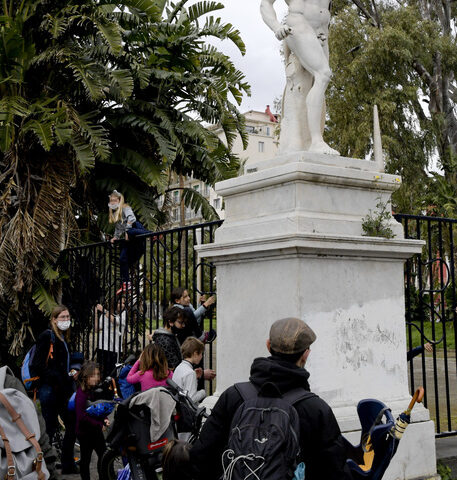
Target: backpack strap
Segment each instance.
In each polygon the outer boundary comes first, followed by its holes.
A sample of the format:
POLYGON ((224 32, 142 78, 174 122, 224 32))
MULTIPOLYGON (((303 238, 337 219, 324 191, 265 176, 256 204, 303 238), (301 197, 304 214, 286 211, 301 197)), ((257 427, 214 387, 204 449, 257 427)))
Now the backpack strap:
POLYGON ((48 329, 50 330, 50 345, 48 355, 46 361, 46 366, 49 360, 49 359, 53 359, 53 355, 55 339, 55 334, 53 330, 52 329, 48 329))
POLYGON ((0 436, 3 441, 4 446, 7 460, 7 474, 5 477, 6 480, 15 480, 16 476, 14 458, 10 444, 10 443, 3 429, 0 425, 0 436))
MULTIPOLYGON (((45 476, 42 471, 43 453, 39 444, 33 433, 29 432, 27 428, 20 415, 15 410, 4 394, 0 392, 0 402, 5 408, 8 412, 12 420, 18 427, 21 431, 27 441, 31 443, 37 452, 37 456, 34 462, 34 469, 37 474, 39 480, 45 480, 45 476)), ((10 469, 10 466, 7 468, 10 469)))
MULTIPOLYGON (((302 400, 316 397, 316 395, 306 390, 302 387, 298 387, 287 392, 283 394, 280 398, 286 401, 291 405, 295 405, 297 403, 302 400)), ((234 385, 236 389, 244 401, 258 396, 259 392, 255 386, 250 382, 242 382, 234 385)))
POLYGON ((306 390, 302 387, 297 388, 289 391, 283 394, 282 398, 289 403, 289 404, 294 405, 303 400, 313 398, 318 396, 315 394, 306 390))
POLYGON ((235 389, 236 389, 244 401, 258 396, 258 391, 256 387, 250 382, 246 382, 242 382, 234 384, 235 389))

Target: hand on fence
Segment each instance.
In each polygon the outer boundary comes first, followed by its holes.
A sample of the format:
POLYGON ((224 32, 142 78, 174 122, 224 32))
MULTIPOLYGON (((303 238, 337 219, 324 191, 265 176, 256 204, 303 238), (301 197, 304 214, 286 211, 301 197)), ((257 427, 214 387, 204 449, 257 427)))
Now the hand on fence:
POLYGON ((424 344, 424 349, 429 352, 433 352, 433 346, 428 342, 424 344))
POLYGON ((215 295, 212 295, 209 299, 204 302, 203 305, 207 308, 213 304, 215 303, 216 299, 215 295))

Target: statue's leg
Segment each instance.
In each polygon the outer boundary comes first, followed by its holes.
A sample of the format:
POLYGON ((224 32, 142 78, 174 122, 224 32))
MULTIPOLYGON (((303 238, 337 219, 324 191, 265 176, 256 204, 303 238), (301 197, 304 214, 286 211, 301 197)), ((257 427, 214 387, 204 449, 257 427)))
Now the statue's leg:
POLYGON ((292 28, 292 34, 288 36, 286 40, 289 48, 296 56, 304 68, 313 75, 314 81, 313 85, 306 98, 308 125, 311 138, 311 145, 309 150, 319 153, 338 154, 338 152, 329 147, 323 140, 322 135, 321 121, 324 104, 325 92, 331 77, 331 73, 327 56, 325 51, 311 26, 300 16, 300 21, 289 16, 288 23, 292 28))
POLYGON ((281 127, 279 148, 278 155, 299 151, 308 150, 311 142, 308 126, 306 96, 312 85, 313 79, 310 73, 305 71, 293 53, 287 56, 285 68, 286 76, 286 84, 283 96, 281 127))

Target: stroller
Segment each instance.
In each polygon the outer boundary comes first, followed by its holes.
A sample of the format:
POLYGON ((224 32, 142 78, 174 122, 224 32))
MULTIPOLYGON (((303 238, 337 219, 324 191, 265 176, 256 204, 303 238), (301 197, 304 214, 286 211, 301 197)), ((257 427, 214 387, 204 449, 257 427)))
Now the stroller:
POLYGON ((345 439, 348 458, 347 462, 354 480, 381 480, 392 459, 396 452, 402 436, 410 420, 411 411, 415 404, 421 402, 425 391, 420 387, 416 391, 407 409, 395 420, 390 409, 382 401, 371 399, 366 399, 359 402, 357 409, 362 429, 360 445, 354 446, 345 439))

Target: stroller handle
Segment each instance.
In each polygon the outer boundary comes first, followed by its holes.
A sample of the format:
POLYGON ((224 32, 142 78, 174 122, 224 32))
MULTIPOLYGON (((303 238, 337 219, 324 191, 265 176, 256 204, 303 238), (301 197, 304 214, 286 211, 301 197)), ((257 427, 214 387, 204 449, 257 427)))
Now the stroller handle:
POLYGON ((421 387, 418 387, 415 392, 409 405, 408 406, 407 411, 411 411, 416 403, 421 403, 423 399, 424 395, 424 389, 421 385, 421 387))

